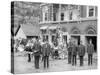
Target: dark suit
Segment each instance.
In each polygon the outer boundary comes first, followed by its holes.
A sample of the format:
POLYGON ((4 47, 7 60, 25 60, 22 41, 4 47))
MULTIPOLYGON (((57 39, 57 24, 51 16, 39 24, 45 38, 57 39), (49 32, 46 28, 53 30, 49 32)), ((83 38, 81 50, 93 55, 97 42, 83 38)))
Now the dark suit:
POLYGON ((49 65, 49 56, 51 52, 51 48, 49 44, 47 43, 43 45, 42 48, 42 52, 44 64, 44 68, 48 67, 47 68, 50 66, 49 65))
POLYGON ((68 48, 68 62, 70 65, 72 58, 72 45, 74 45, 70 42, 69 41, 68 48))
POLYGON ((73 45, 72 48, 72 65, 76 65, 77 61, 76 62, 77 50, 77 45, 73 45))
POLYGON ((87 47, 88 59, 88 65, 92 65, 92 58, 93 60, 92 56, 93 58, 94 49, 94 45, 92 44, 88 44, 87 47))
POLYGON ((34 57, 35 68, 38 69, 39 69, 39 60, 41 52, 41 46, 39 42, 38 42, 36 43, 35 43, 33 47, 34 57))
POLYGON ((83 66, 83 61, 85 53, 85 46, 81 44, 80 44, 78 48, 78 53, 80 61, 80 66, 83 66))

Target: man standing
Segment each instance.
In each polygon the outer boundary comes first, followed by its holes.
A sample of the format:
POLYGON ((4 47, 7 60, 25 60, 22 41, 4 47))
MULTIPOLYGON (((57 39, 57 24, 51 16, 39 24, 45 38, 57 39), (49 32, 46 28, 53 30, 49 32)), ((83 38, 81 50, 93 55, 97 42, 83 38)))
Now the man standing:
POLYGON ((82 43, 82 41, 80 41, 80 44, 78 48, 78 53, 80 61, 80 66, 83 66, 83 62, 85 53, 85 47, 82 43))
POLYGON ((34 57, 35 68, 38 69, 39 69, 39 60, 41 52, 41 46, 38 40, 34 43, 33 49, 34 57))
POLYGON ((31 55, 32 49, 30 44, 30 40, 29 39, 25 48, 25 51, 27 51, 28 57, 28 62, 31 62, 31 55))
POLYGON ((43 43, 42 50, 43 60, 44 64, 44 68, 49 68, 49 56, 51 52, 51 48, 49 43, 48 42, 47 40, 44 45, 43 43))
POLYGON ((76 65, 77 61, 76 62, 77 50, 77 46, 75 41, 73 42, 72 51, 72 65, 76 65))
POLYGON ((94 50, 94 45, 92 44, 92 40, 90 40, 88 45, 87 46, 88 59, 88 65, 92 65, 92 62, 94 50))
POLYGON ((71 64, 72 56, 72 44, 73 46, 71 39, 69 40, 68 49, 68 64, 71 64))

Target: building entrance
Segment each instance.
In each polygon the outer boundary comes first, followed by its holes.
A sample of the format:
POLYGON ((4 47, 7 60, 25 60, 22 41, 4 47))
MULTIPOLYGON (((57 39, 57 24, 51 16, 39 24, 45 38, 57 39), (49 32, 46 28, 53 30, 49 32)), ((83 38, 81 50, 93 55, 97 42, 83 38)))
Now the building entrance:
POLYGON ((94 46, 94 49, 96 53, 97 51, 97 36, 86 36, 86 41, 88 44, 90 39, 91 39, 94 46))
POLYGON ((76 42, 79 46, 80 42, 80 36, 78 36, 72 35, 71 37, 76 40, 76 42))

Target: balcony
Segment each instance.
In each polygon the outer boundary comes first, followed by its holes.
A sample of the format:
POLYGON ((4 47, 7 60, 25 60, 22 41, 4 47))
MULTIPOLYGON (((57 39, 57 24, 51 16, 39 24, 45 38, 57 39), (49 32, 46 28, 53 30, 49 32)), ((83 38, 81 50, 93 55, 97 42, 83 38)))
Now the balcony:
POLYGON ((49 23, 54 24, 55 24, 68 23, 76 23, 74 22, 79 23, 86 21, 92 21, 97 20, 97 17, 93 17, 95 18, 81 18, 76 20, 72 20, 62 21, 52 21, 42 22, 38 23, 41 25, 42 24, 51 24, 49 23))

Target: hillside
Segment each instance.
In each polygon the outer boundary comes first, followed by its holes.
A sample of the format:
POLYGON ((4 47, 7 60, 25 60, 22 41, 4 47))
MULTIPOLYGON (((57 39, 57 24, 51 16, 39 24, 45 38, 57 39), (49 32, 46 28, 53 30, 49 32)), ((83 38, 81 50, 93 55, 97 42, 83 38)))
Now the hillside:
MULTIPOLYGON (((13 18, 14 22, 15 23, 11 25, 14 25, 11 27, 14 27, 14 32, 15 34, 17 27, 18 29, 18 26, 22 24, 25 25, 23 24, 27 25, 31 25, 29 24, 36 25, 38 25, 40 14, 40 3, 29 2, 15 1, 14 2, 14 15, 11 15, 11 17, 14 16, 14 20, 13 18)), ((39 26, 37 26, 37 27, 38 27, 39 26)))

